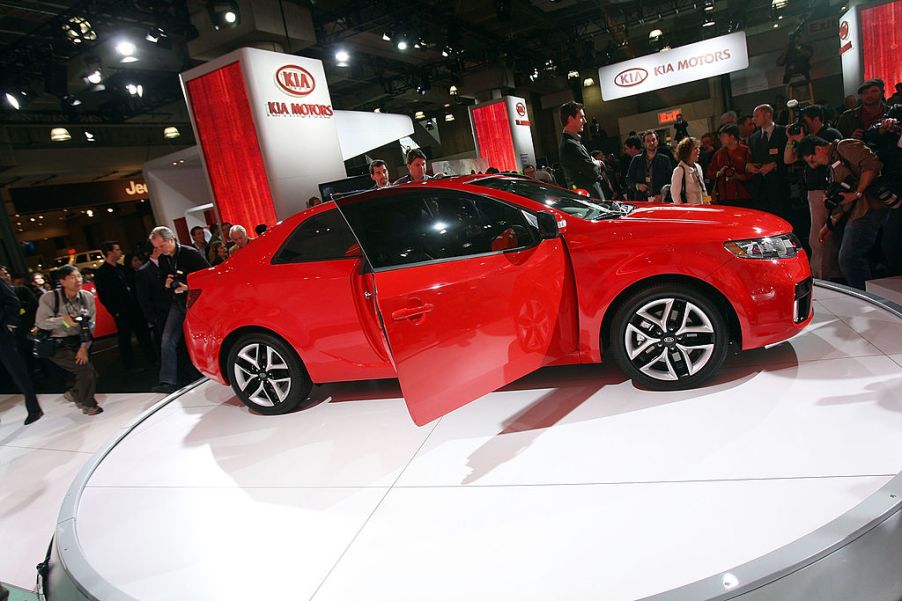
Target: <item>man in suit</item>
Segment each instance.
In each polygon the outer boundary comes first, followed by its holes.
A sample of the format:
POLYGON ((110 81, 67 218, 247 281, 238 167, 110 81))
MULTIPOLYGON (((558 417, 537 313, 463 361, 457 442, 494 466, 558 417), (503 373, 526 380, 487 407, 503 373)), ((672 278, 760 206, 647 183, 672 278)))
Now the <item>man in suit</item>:
POLYGON ((20 322, 20 305, 19 300, 10 284, 9 274, 5 266, 0 265, 0 361, 10 375, 13 381, 23 394, 26 402, 27 414, 24 424, 27 425, 39 419, 43 414, 36 395, 33 383, 17 347, 15 334, 20 322))
POLYGON ((136 273, 136 295, 145 318, 151 326, 154 337, 155 350, 159 353, 162 343, 163 331, 171 302, 170 295, 163 285, 160 275, 159 264, 160 250, 154 247, 149 259, 136 273))
POLYGON ((117 327, 119 352, 127 371, 132 372, 137 370, 134 360, 132 348, 132 332, 136 336, 148 362, 153 363, 154 357, 149 332, 126 276, 125 267, 117 262, 123 254, 118 241, 107 241, 100 245, 106 261, 96 270, 94 280, 99 300, 113 316, 117 327))
POLYGON ((581 133, 586 123, 586 119, 582 104, 572 101, 562 104, 560 110, 560 119, 563 129, 559 150, 559 156, 567 188, 579 188, 587 190, 591 196, 598 199, 605 200, 599 178, 599 169, 603 167, 601 162, 592 158, 581 141, 581 133))
POLYGON ((749 143, 751 151, 751 159, 746 165, 746 171, 754 176, 749 185, 752 193, 752 206, 757 209, 766 211, 785 218, 788 212, 789 186, 784 158, 784 150, 788 141, 785 127, 776 124, 773 119, 773 107, 766 103, 755 108, 753 118, 758 130, 750 136, 749 143))

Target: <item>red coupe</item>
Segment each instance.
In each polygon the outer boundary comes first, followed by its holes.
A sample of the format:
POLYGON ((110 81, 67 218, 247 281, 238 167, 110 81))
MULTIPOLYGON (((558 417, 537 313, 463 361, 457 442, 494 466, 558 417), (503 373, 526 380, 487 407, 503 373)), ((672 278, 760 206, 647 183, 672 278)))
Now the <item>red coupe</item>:
POLYGON ((191 274, 185 330, 191 359, 201 372, 233 388, 240 400, 259 413, 276 414, 294 410, 306 399, 314 383, 398 377, 412 419, 420 426, 543 366, 600 362, 610 356, 640 386, 661 391, 696 387, 716 374, 732 343, 745 350, 785 340, 800 331, 811 319, 812 282, 808 260, 787 222, 766 213, 725 207, 598 202, 541 182, 503 175, 458 177, 364 192, 311 208, 283 221, 218 267, 191 274))

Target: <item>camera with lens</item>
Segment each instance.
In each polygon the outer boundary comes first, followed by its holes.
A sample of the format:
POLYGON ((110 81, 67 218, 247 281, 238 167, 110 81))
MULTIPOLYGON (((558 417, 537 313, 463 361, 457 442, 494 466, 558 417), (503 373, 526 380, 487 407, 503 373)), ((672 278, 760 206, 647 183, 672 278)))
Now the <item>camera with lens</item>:
POLYGON ((842 182, 831 182, 825 191, 824 204, 828 212, 832 212, 841 206, 843 199, 842 194, 853 191, 855 184, 846 181, 842 182))
POLYGON ((184 280, 184 273, 180 270, 176 270, 171 274, 172 280, 169 285, 169 288, 175 292, 180 286, 187 286, 187 284, 184 280))
POLYGON ((787 126, 787 134, 792 136, 806 133, 806 128, 802 116, 801 111, 799 111, 799 101, 795 99, 789 99, 786 104, 786 108, 791 111, 794 111, 795 117, 795 121, 791 123, 787 126))
POLYGON ((82 343, 89 342, 93 339, 90 327, 90 320, 86 314, 81 314, 72 318, 75 322, 79 329, 79 335, 82 343))

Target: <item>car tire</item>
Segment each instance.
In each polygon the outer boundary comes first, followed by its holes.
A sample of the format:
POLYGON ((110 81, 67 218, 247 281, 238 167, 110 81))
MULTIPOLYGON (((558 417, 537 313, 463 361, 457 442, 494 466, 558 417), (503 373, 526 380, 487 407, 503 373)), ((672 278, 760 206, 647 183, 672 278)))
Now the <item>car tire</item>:
POLYGON ((230 383, 238 398, 253 411, 267 415, 283 414, 295 410, 307 399, 312 387, 312 381, 294 349, 278 337, 264 333, 249 333, 240 337, 231 348, 227 358, 226 367, 230 383))
POLYGON ((678 284, 661 284, 647 287, 633 293, 620 305, 613 318, 609 347, 618 365, 637 384, 652 390, 681 390, 697 387, 715 374, 725 361, 730 341, 730 335, 725 317, 715 303, 703 293, 692 287, 678 284))

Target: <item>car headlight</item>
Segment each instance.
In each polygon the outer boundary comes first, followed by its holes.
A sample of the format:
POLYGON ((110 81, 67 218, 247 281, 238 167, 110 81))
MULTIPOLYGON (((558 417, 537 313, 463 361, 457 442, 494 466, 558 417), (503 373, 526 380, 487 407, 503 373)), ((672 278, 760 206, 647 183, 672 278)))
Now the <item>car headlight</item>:
POLYGON ((749 259, 782 259, 795 257, 800 247, 799 239, 793 234, 789 233, 780 235, 753 239, 728 241, 724 243, 724 247, 737 257, 749 259))

